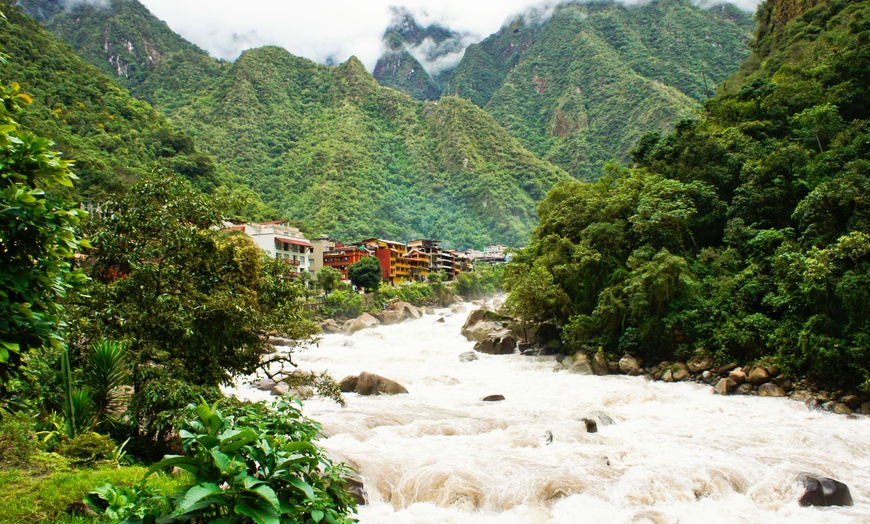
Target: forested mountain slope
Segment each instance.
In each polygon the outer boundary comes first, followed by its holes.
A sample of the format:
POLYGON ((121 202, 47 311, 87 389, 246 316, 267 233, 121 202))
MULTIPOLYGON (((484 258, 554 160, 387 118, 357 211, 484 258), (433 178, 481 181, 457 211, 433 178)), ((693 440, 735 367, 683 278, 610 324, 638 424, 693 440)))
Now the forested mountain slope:
POLYGON ((603 163, 611 158, 628 159, 628 151, 646 129, 668 130, 680 119, 692 115, 719 82, 736 69, 749 52, 746 44, 752 28, 751 16, 727 4, 704 10, 682 0, 660 0, 627 7, 613 2, 560 4, 549 18, 540 21, 521 16, 479 44, 470 46, 447 82, 446 93, 466 98, 487 110, 529 149, 581 179, 595 179, 603 163))
POLYGON ((163 166, 174 170, 190 178, 201 189, 212 189, 217 183, 213 160, 198 151, 190 137, 175 129, 146 103, 135 99, 97 69, 80 58, 67 46, 6 0, 0 0, 0 9, 6 16, 6 20, 0 20, 0 49, 9 56, 6 62, 0 65, 0 76, 4 83, 19 82, 22 91, 30 96, 34 102, 21 119, 22 126, 40 135, 51 138, 67 159, 75 160, 74 172, 81 178, 77 190, 82 199, 98 202, 111 198, 143 174, 163 166))
POLYGON ((686 358, 695 352, 712 354, 719 362, 746 362, 768 356, 794 376, 808 376, 831 390, 870 387, 870 140, 870 1, 835 1, 777 0, 761 3, 753 55, 717 96, 707 102, 702 120, 680 124, 672 134, 647 133, 633 151, 634 169, 610 165, 596 184, 574 182, 558 185, 539 206, 541 220, 530 245, 511 268, 509 307, 528 320, 557 323, 572 349, 601 347, 617 355, 627 352, 655 361, 686 358))

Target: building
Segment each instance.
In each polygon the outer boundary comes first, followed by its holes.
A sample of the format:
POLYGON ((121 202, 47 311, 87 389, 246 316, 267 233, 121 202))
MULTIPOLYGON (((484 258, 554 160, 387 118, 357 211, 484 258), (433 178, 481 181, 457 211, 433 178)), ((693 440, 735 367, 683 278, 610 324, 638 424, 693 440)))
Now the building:
POLYGON ((300 230, 286 225, 286 221, 272 221, 274 222, 251 223, 245 223, 229 226, 227 230, 239 230, 250 236, 256 245, 271 257, 285 261, 292 267, 290 273, 296 277, 303 272, 311 272, 313 263, 313 251, 312 244, 302 234, 300 230))
POLYGON ((347 280, 347 271, 349 266, 361 260, 365 257, 372 256, 373 253, 362 247, 354 245, 345 245, 341 243, 335 243, 334 247, 328 251, 324 252, 322 256, 322 267, 331 267, 341 271, 343 280, 347 280))
POLYGON ((397 285, 406 282, 410 280, 410 274, 411 264, 405 256, 406 252, 406 245, 402 243, 393 241, 372 238, 360 241, 360 246, 365 248, 376 255, 381 263, 382 273, 382 280, 391 285, 397 285))
POLYGON ((325 253, 332 251, 337 245, 336 241, 325 235, 321 235, 320 238, 310 240, 312 247, 312 259, 311 272, 316 275, 324 265, 325 253))

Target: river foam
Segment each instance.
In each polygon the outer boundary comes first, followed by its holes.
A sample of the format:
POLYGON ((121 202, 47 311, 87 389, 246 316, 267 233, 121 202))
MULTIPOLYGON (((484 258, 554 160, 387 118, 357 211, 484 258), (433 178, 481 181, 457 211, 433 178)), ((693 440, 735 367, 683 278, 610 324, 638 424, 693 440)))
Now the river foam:
MULTIPOLYGON (((324 425, 323 447, 346 458, 358 470, 365 483, 371 503, 358 509, 361 524, 400 523, 576 523, 580 522, 703 523, 870 523, 870 418, 853 419, 822 412, 809 412, 801 403, 772 398, 712 395, 709 387, 690 383, 669 384, 624 376, 595 377, 553 372, 555 361, 548 357, 478 355, 479 360, 461 363, 458 356, 474 346, 458 333, 467 314, 438 310, 439 315, 358 332, 352 336, 327 335, 315 346, 293 356, 303 370, 328 371, 336 380, 368 370, 396 381, 408 388, 409 395, 367 397, 346 393, 347 408, 319 399, 306 401, 304 413, 324 425), (801 471, 833 477, 849 485, 856 505, 844 508, 803 508, 796 503, 802 491, 795 477, 801 471), (586 433, 583 417, 597 419, 598 433, 586 433), (481 402, 482 396, 502 393, 505 402, 481 402)), ((230 391, 244 398, 261 399, 267 395, 241 383, 230 391)))

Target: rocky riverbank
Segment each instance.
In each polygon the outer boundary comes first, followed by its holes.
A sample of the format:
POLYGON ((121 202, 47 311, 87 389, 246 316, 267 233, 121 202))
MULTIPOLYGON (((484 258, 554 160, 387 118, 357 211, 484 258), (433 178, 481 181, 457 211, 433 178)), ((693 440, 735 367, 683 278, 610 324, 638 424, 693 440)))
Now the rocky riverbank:
POLYGON ((652 380, 671 382, 691 381, 710 385, 713 393, 719 395, 747 395, 767 397, 784 397, 805 403, 808 409, 826 411, 849 416, 870 414, 870 396, 848 391, 828 391, 816 387, 806 379, 798 379, 788 376, 769 360, 746 364, 734 362, 718 366, 710 354, 697 354, 685 361, 664 362, 645 367, 643 362, 628 353, 617 360, 602 350, 592 353, 582 351, 569 355, 558 352, 562 346, 554 326, 545 325, 527 329, 517 329, 512 319, 495 311, 482 308, 471 312, 462 329, 463 336, 475 343, 474 350, 489 354, 508 354, 518 350, 525 354, 553 354, 558 361, 554 371, 588 375, 621 374, 635 376, 643 375, 652 380))

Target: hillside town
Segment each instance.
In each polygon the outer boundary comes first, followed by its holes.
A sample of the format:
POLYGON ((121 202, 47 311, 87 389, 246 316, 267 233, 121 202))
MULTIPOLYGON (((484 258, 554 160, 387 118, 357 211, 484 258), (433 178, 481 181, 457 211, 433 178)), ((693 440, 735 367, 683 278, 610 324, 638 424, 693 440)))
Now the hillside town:
POLYGON ((224 229, 241 231, 250 237, 256 245, 271 257, 283 260, 292 267, 290 274, 296 276, 307 272, 315 276, 324 267, 331 267, 341 271, 343 281, 347 279, 347 271, 350 266, 366 257, 375 256, 380 261, 383 281, 394 286, 409 282, 424 282, 430 273, 442 272, 446 281, 454 280, 460 273, 473 271, 475 262, 493 264, 506 262, 509 256, 506 252, 509 246, 499 245, 486 246, 483 251, 473 250, 463 251, 444 249, 436 239, 418 239, 407 242, 370 238, 354 243, 343 243, 324 235, 310 240, 297 228, 288 225, 286 220, 255 223, 227 223, 224 229))

